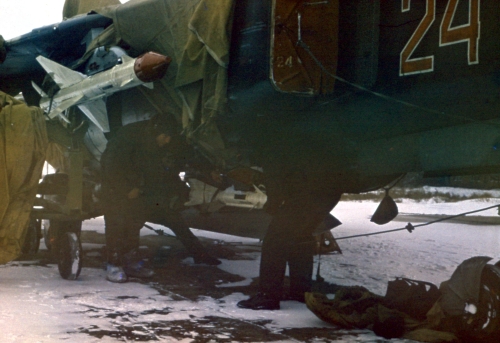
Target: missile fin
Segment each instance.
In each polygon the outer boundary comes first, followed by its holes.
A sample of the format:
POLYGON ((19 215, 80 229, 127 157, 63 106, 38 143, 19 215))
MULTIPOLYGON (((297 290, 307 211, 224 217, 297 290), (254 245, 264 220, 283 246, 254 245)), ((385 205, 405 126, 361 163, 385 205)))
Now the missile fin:
POLYGON ((83 113, 100 129, 104 132, 110 132, 109 124, 105 101, 102 99, 98 99, 93 101, 80 104, 78 106, 83 113))
POLYGON ((34 82, 32 80, 32 87, 36 90, 38 94, 44 98, 48 98, 47 94, 34 82))
POLYGON ((60 103, 58 107, 54 109, 52 109, 48 115, 51 119, 60 114, 67 109, 76 104, 85 96, 81 95, 80 95, 73 98, 71 98, 60 103))
POLYGON ((78 72, 72 70, 40 55, 36 59, 39 63, 45 70, 53 79, 60 88, 65 88, 72 85, 82 81, 86 78, 86 76, 78 72))
POLYGON ((154 88, 153 82, 149 82, 147 83, 143 83, 142 85, 147 88, 151 89, 155 89, 154 88))
POLYGON ((58 115, 60 119, 61 119, 67 123, 67 124, 71 124, 71 121, 61 113, 58 114, 58 115))

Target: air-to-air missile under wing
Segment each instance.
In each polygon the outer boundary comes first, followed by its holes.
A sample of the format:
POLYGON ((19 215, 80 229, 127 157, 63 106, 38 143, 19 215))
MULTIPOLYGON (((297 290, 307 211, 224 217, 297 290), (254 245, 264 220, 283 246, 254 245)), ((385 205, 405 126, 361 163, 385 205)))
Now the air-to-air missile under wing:
POLYGON ((87 76, 70 69, 42 56, 35 58, 61 89, 52 97, 48 96, 40 87, 33 82, 33 86, 42 97, 40 107, 47 112, 51 119, 58 115, 63 119, 67 120, 61 113, 72 106, 77 105, 84 114, 104 132, 109 132, 109 126, 105 102, 102 98, 117 92, 141 85, 152 88, 152 82, 161 79, 165 74, 171 61, 170 57, 153 52, 148 52, 134 59, 126 55, 121 56, 118 64, 110 69, 91 76, 87 76))

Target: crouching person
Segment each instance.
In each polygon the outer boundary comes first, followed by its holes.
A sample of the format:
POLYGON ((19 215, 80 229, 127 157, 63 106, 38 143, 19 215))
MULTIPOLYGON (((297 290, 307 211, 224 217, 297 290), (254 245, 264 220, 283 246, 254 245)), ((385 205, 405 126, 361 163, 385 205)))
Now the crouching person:
POLYGON ((186 185, 180 180, 179 175, 186 163, 186 144, 181 144, 180 136, 174 134, 170 127, 156 117, 150 120, 126 125, 108 142, 106 149, 101 158, 102 176, 102 200, 104 216, 107 253, 107 280, 120 283, 127 281, 128 277, 148 278, 154 275, 153 270, 145 267, 138 254, 140 231, 146 221, 163 225, 170 228, 194 258, 195 263, 203 263, 213 265, 220 264, 219 260, 209 255, 184 221, 180 212, 186 193, 186 185))

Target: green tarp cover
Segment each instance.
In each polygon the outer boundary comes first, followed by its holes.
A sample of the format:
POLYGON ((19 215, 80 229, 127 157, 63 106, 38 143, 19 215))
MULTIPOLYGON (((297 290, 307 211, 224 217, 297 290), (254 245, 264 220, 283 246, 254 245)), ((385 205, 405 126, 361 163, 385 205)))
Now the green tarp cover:
MULTIPOLYGON (((222 163, 225 151, 223 142, 213 120, 218 114, 226 110, 227 74, 227 67, 229 60, 230 31, 232 22, 233 0, 132 0, 124 4, 98 8, 94 11, 113 19, 113 24, 94 40, 85 58, 97 47, 118 45, 124 48, 133 57, 148 51, 153 51, 172 57, 172 62, 165 77, 154 84, 154 90, 138 89, 156 108, 173 116, 185 131, 186 135, 204 149, 216 161, 222 163)), ((73 4, 74 7, 90 9, 86 6, 73 4)), ((70 9, 69 3, 74 1, 67 0, 66 7, 70 9)))
MULTIPOLYGON (((462 318, 465 314, 465 308, 467 303, 483 306, 488 311, 492 312, 491 304, 480 302, 480 290, 482 282, 482 274, 485 266, 492 258, 484 256, 476 256, 463 261, 456 269, 451 278, 440 285, 441 296, 427 313, 424 321, 420 322, 406 314, 384 306, 383 297, 369 292, 366 288, 358 286, 344 287, 337 291, 334 299, 329 299, 326 295, 317 293, 306 293, 306 303, 309 309, 322 320, 346 328, 372 329, 376 322, 382 322, 393 313, 404 318, 404 333, 402 338, 422 342, 460 342, 461 336, 475 338, 477 342, 482 341, 483 334, 496 334, 497 326, 490 325, 486 331, 478 330, 473 321, 469 319, 469 327, 465 328, 455 322, 456 318, 462 318)), ((481 317, 479 310, 476 320, 487 319, 481 317)), ((492 322, 486 322, 486 326, 492 322)))
POLYGON ((305 298, 307 306, 316 316, 326 322, 336 325, 341 328, 352 329, 368 329, 373 330, 376 322, 383 322, 393 315, 399 316, 404 319, 403 330, 404 334, 401 338, 415 341, 432 343, 455 342, 459 341, 452 332, 438 331, 440 320, 442 317, 442 310, 437 302, 434 306, 427 314, 427 320, 420 322, 403 313, 393 309, 390 309, 382 305, 382 297, 372 293, 363 287, 357 286, 350 287, 346 286, 335 293, 335 299, 329 299, 326 295, 318 293, 306 293, 305 298))
POLYGON ((16 258, 20 255, 36 192, 45 159, 45 152, 48 141, 43 113, 41 109, 36 107, 29 107, 23 102, 19 101, 0 91, 0 263, 4 264, 16 258))
POLYGON ((89 12, 94 9, 112 5, 117 5, 121 4, 119 0, 82 0, 84 1, 78 0, 66 0, 63 9, 63 18, 70 18, 79 14, 84 14, 89 12))

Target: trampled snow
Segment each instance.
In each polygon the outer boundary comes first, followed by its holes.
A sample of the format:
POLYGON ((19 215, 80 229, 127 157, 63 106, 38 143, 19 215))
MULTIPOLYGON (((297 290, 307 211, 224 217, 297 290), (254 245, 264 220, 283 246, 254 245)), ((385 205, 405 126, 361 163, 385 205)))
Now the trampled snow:
MULTIPOLYGON (((138 283, 114 284, 106 281, 104 269, 84 268, 77 281, 67 281, 60 278, 56 265, 41 265, 35 261, 21 262, 15 261, 0 267, 0 327, 2 331, 2 342, 106 342, 127 341, 125 337, 91 335, 92 330, 112 332, 121 326, 134 327, 136 337, 143 335, 156 338, 147 323, 187 320, 196 321, 208 317, 228 318, 263 326, 275 333, 288 328, 317 328, 338 329, 320 320, 308 310, 304 304, 291 301, 281 302, 281 311, 257 311, 238 309, 235 303, 248 297, 238 291, 222 299, 214 299, 207 295, 193 301, 173 293, 159 291, 150 285, 138 283)), ((461 261, 474 256, 491 256, 496 262, 500 257, 500 230, 499 226, 443 222, 418 228, 412 234, 405 230, 387 234, 338 240, 344 254, 320 256, 320 274, 328 282, 344 285, 361 285, 383 296, 388 282, 399 276, 439 283, 448 279, 461 261)), ((450 215, 498 204, 495 198, 487 198, 448 203, 405 200, 398 204, 400 215, 397 220, 383 226, 375 225, 368 220, 379 204, 368 201, 342 201, 332 212, 343 224, 332 231, 336 238, 406 227, 405 214, 450 215)), ((244 260, 224 260, 217 268, 245 277, 244 281, 231 284, 222 284, 217 287, 229 287, 248 284, 258 275, 259 253, 249 252, 244 260)), ((338 342, 364 342, 383 341, 370 331, 340 331, 338 342)), ((227 242, 240 242, 251 245, 259 245, 258 240, 194 230, 195 234, 227 242)), ((192 342, 199 333, 193 331, 190 338, 177 339, 164 334, 155 339, 162 342, 192 342)), ((83 230, 103 231, 103 220, 99 218, 85 222, 83 230)), ((498 217, 496 208, 477 215, 498 217)), ((232 335, 220 331, 219 338, 225 341, 232 335)), ((189 258, 185 262, 188 269, 191 262, 189 258)), ((297 341, 290 337, 281 341, 297 341)), ((143 234, 150 234, 148 230, 143 229, 143 234)))

